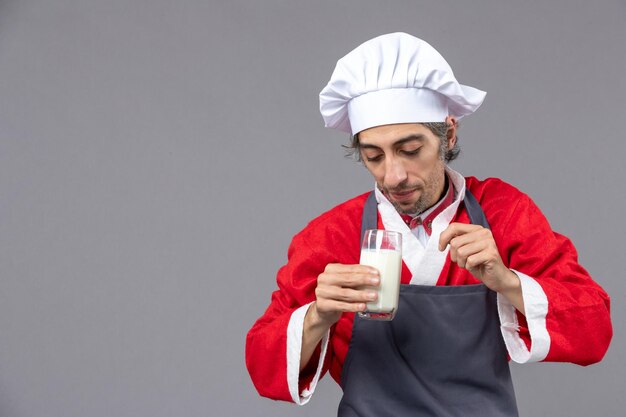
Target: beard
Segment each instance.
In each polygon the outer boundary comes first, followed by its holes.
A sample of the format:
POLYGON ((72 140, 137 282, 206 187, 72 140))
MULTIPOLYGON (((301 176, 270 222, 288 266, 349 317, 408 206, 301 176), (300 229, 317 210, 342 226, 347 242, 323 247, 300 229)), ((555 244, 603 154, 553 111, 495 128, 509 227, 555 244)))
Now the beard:
POLYGON ((388 188, 378 183, 378 188, 382 191, 385 196, 399 213, 412 216, 418 215, 425 211, 437 203, 445 190, 445 164, 442 160, 435 168, 424 182, 413 184, 404 183, 394 188, 388 188), (418 198, 414 203, 409 205, 400 203, 396 201, 391 197, 392 193, 399 193, 404 192, 414 190, 421 192, 418 198))

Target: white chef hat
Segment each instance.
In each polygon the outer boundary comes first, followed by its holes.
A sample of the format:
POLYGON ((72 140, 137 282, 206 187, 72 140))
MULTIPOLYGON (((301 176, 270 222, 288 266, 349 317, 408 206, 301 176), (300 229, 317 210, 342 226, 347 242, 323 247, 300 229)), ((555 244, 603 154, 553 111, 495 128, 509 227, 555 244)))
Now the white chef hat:
POLYGON ((371 127, 399 123, 443 122, 449 114, 459 119, 477 110, 484 100, 486 93, 477 89, 459 84, 446 60, 429 43, 405 33, 393 33, 380 36, 364 43, 339 60, 328 84, 320 93, 320 110, 325 122, 325 126, 354 134, 371 127))

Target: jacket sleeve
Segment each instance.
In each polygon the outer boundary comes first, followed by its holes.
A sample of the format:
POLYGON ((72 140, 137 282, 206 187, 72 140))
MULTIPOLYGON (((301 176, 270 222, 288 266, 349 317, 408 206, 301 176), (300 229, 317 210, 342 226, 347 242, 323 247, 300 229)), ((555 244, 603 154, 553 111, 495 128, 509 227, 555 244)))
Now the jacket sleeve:
POLYGON ((568 238, 552 231, 547 219, 529 197, 523 194, 515 207, 504 230, 502 240, 507 242, 503 255, 504 262, 521 278, 526 314, 525 318, 500 296, 499 305, 504 339, 512 359, 520 363, 539 361, 570 362, 585 366, 600 361, 607 351, 612 335, 612 327, 610 317, 610 300, 607 294, 578 262, 576 249, 568 238))
POLYGON ((259 318, 248 333, 246 343, 246 364, 254 385, 260 395, 274 399, 304 404, 312 392, 317 381, 328 369, 325 353, 328 342, 328 336, 321 342, 307 367, 299 374, 299 351, 301 342, 302 322, 309 304, 315 300, 315 291, 318 276, 330 261, 329 256, 314 250, 301 234, 295 236, 289 248, 287 264, 280 269, 277 276, 278 290, 272 294, 270 305, 261 318, 259 318), (303 391, 305 398, 301 401, 300 395, 303 391), (294 344, 297 350, 294 356, 294 344))

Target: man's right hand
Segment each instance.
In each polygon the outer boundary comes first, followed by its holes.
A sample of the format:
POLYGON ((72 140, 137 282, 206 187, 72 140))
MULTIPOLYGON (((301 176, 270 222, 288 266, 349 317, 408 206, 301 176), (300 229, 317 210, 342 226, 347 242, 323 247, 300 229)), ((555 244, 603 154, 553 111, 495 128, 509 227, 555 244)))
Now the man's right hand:
POLYGON ((323 273, 318 276, 316 291, 316 301, 312 306, 320 324, 324 324, 329 327, 340 319, 341 313, 364 311, 366 307, 365 303, 375 301, 377 294, 371 289, 378 286, 380 281, 379 271, 375 268, 363 265, 328 264, 323 273))
POLYGON ((328 264, 323 273, 318 276, 316 291, 316 300, 310 307, 305 315, 302 342, 300 370, 304 368, 310 359, 315 348, 329 328, 338 321, 343 312, 356 312, 365 310, 367 302, 376 301, 377 293, 371 289, 378 286, 380 282, 380 275, 378 269, 363 265, 328 264))

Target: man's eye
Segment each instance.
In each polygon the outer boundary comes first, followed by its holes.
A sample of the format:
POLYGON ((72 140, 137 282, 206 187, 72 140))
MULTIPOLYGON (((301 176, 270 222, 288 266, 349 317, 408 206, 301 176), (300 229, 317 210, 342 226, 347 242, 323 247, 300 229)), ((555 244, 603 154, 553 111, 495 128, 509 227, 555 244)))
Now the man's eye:
POLYGON ((380 154, 375 156, 370 157, 366 157, 366 160, 369 162, 377 162, 381 160, 382 159, 382 155, 380 154))
POLYGON ((420 152, 421 148, 422 147, 420 147, 413 150, 405 150, 401 151, 406 155, 411 156, 417 155, 420 152))

